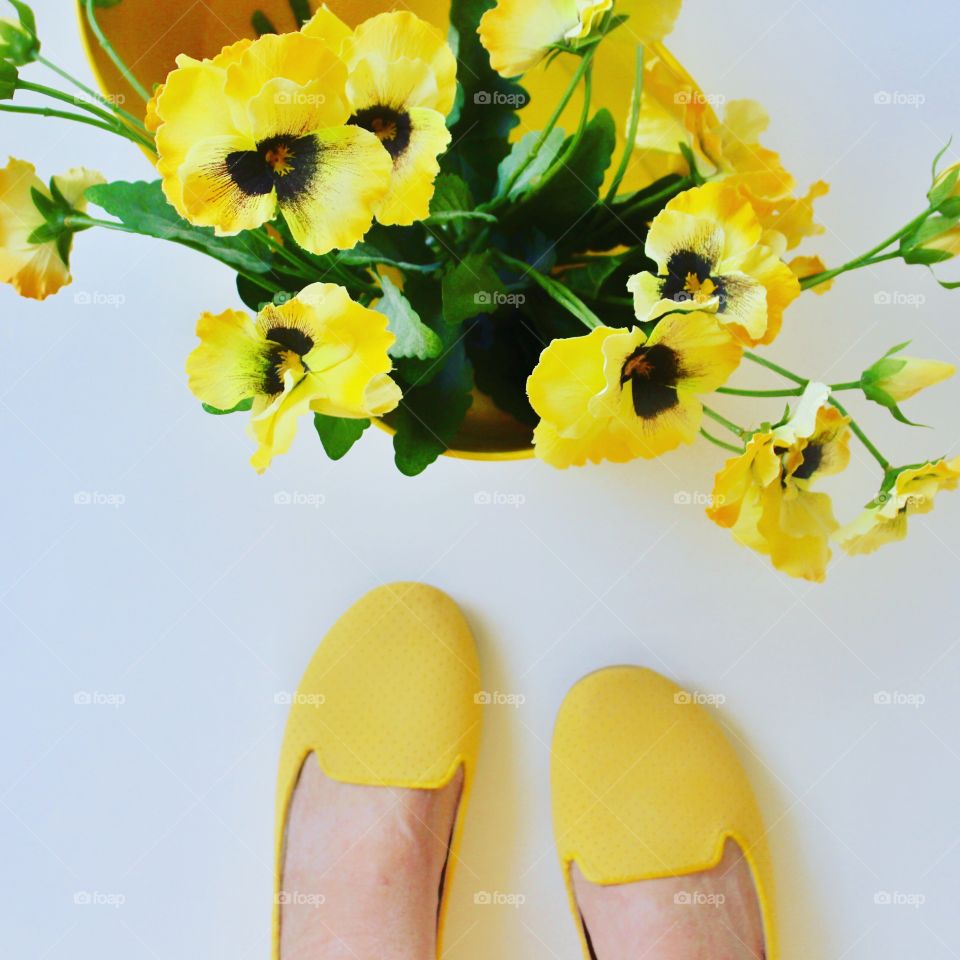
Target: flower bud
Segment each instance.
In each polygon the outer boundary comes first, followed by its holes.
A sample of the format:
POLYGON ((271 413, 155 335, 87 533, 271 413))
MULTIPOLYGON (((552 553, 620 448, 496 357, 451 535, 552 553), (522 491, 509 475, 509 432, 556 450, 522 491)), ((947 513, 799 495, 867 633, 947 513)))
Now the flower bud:
POLYGON ((861 384, 865 394, 869 399, 889 409, 895 418, 905 423, 910 423, 899 409, 898 404, 913 397, 921 391, 948 379, 955 374, 956 368, 951 364, 935 360, 922 359, 898 355, 909 344, 905 343, 894 348, 861 375, 861 384))

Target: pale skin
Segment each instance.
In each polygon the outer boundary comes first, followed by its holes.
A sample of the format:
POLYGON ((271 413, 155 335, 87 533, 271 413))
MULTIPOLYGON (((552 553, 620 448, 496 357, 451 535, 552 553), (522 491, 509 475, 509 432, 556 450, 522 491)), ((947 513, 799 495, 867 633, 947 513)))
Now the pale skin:
MULTIPOLYGON (((325 776, 313 756, 306 763, 294 794, 288 819, 281 915, 281 960, 435 960, 439 892, 462 786, 462 772, 445 788, 434 791, 355 786, 339 783, 325 776)), ((599 960, 763 960, 762 920, 750 870, 738 847, 730 841, 719 866, 702 874, 617 886, 596 886, 585 880, 574 864, 572 872, 577 900, 599 960)))

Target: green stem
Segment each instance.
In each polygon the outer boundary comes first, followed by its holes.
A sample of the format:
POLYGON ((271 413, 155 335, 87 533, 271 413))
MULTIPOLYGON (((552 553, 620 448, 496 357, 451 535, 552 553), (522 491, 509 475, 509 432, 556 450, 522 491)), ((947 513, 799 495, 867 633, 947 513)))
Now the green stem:
POLYGON ((703 437, 713 444, 727 451, 737 454, 741 454, 744 452, 742 447, 738 447, 721 440, 710 433, 705 429, 701 428, 700 433, 703 437))
POLYGON ((4 104, 0 104, 0 111, 19 114, 58 118, 70 120, 92 126, 123 136, 115 125, 105 123, 92 117, 49 108, 29 107, 4 104))
POLYGON ((749 431, 745 430, 723 416, 706 405, 703 405, 703 410, 706 415, 725 428, 740 438, 743 439, 749 435, 749 431))
POLYGON ((154 143, 136 130, 132 130, 112 113, 95 105, 83 99, 48 86, 21 80, 18 84, 18 89, 38 94, 49 98, 84 110, 108 124, 118 133, 129 139, 134 137, 143 145, 154 149, 154 143))
POLYGON ((745 351, 744 356, 745 358, 770 370, 804 387, 808 385, 810 381, 770 361, 765 358, 750 351, 745 351))
POLYGON ((608 206, 613 203, 629 168, 629 164, 636 145, 636 139, 639 126, 640 112, 642 101, 642 92, 644 84, 644 46, 638 45, 636 52, 635 85, 631 106, 630 119, 624 151, 619 166, 606 196, 604 203, 608 206))
POLYGON ((85 0, 85 13, 92 32, 100 45, 136 94, 142 98, 145 103, 152 99, 150 95, 133 74, 105 36, 97 21, 94 9, 94 0, 85 0))
POLYGON ((36 61, 74 86, 89 97, 100 104, 104 104, 117 115, 122 117, 131 124, 145 132, 146 128, 141 120, 118 105, 106 100, 97 92, 45 57, 39 56, 36 61))
POLYGON ((934 208, 930 207, 900 230, 863 255, 839 267, 816 274, 801 280, 801 289, 805 291, 831 280, 841 275, 854 270, 899 257, 898 251, 884 253, 890 247, 911 232, 924 222, 935 212, 934 208))
POLYGON ((845 408, 837 401, 832 397, 829 402, 835 408, 843 415, 849 419, 849 423, 850 429, 886 473, 890 468, 890 462, 884 457, 855 420, 850 416, 845 408))
MULTIPOLYGON (((731 396, 757 398, 770 398, 793 397, 801 396, 805 388, 799 386, 795 388, 787 388, 775 390, 753 390, 723 387, 716 390, 717 393, 731 396)), ((861 383, 857 381, 846 383, 831 385, 829 389, 833 392, 861 389, 861 383)))
MULTIPOLYGON (((889 461, 885 458, 859 425, 849 414, 843 405, 832 396, 828 402, 850 421, 850 429, 886 473, 890 467, 889 461)), ((774 363, 747 351, 744 356, 794 382, 805 386, 810 382, 774 363)), ((830 388, 832 390, 856 389, 860 387, 860 382, 839 384, 830 388)))
POLYGON ((536 160, 567 107, 581 81, 590 70, 596 47, 592 47, 584 56, 568 87, 526 159, 514 172, 505 186, 499 199, 481 208, 486 212, 490 212, 507 202, 511 192, 524 173, 536 160))

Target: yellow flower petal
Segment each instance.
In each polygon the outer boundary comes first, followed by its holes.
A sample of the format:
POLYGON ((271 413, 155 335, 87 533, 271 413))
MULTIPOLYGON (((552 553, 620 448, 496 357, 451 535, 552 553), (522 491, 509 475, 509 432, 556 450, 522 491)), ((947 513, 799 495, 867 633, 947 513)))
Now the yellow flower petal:
POLYGON ((244 115, 234 116, 234 105, 225 93, 226 73, 210 62, 199 62, 180 56, 177 69, 170 73, 156 104, 158 116, 163 121, 156 134, 158 154, 157 165, 167 199, 183 217, 189 218, 183 199, 181 169, 188 155, 197 144, 205 140, 226 137, 239 137, 244 134, 238 124, 244 125, 244 115))
POLYGON ((188 357, 187 368, 189 388, 199 400, 221 410, 229 410, 260 392, 262 385, 264 369, 261 353, 262 341, 252 320, 245 313, 229 310, 217 315, 204 313, 198 322, 196 333, 201 342, 188 357))
POLYGON ((192 224, 215 227, 219 235, 229 235, 256 228, 272 219, 276 213, 277 199, 272 183, 245 189, 237 181, 237 171, 241 168, 235 158, 256 154, 255 143, 239 136, 223 136, 204 139, 196 144, 185 157, 179 171, 180 211, 192 224))
POLYGON ((550 46, 563 40, 571 31, 579 28, 581 20, 576 0, 499 0, 495 8, 487 11, 481 19, 479 29, 481 42, 490 54, 491 67, 502 76, 513 77, 522 75, 539 63, 550 46))
POLYGON ((527 389, 531 404, 542 419, 555 425, 562 437, 578 437, 589 429, 592 419, 588 410, 589 401, 605 389, 607 381, 604 369, 603 344, 608 338, 619 335, 622 331, 600 327, 581 337, 553 340, 542 353, 538 365, 528 380, 527 389))
MULTIPOLYGON (((262 36, 246 49, 239 60, 227 67, 225 93, 233 102, 246 103, 257 97, 269 82, 282 78, 300 86, 319 83, 325 92, 326 126, 344 122, 350 114, 345 102, 346 66, 325 42, 299 32, 286 34, 262 36)), ((262 134, 266 136, 289 132, 281 129, 274 129, 262 134)))
POLYGON ((365 61, 377 79, 378 99, 374 101, 362 99, 353 101, 357 109, 370 104, 401 104, 407 107, 426 107, 447 115, 453 107, 456 95, 457 62, 443 34, 433 26, 408 11, 381 14, 361 24, 343 48, 343 54, 352 70, 365 61), (413 85, 401 72, 407 62, 423 64, 427 69, 426 75, 413 85))
MULTIPOLYGON (((789 263, 789 267, 800 281, 827 271, 827 266, 819 256, 796 256, 789 263)), ((830 291, 834 285, 834 279, 819 284, 815 287, 810 288, 816 295, 822 295, 830 291)))
POLYGON ((724 385, 742 361, 743 350, 719 323, 714 315, 701 312, 686 314, 675 314, 662 319, 652 333, 648 342, 651 346, 661 344, 675 351, 681 359, 679 385, 680 389, 701 394, 709 393, 724 385))
MULTIPOLYGON (((389 190, 375 208, 376 220, 387 225, 410 225, 429 216, 430 202, 434 194, 435 180, 440 171, 439 158, 451 143, 451 135, 442 114, 428 108, 414 108, 409 111, 409 140, 405 149, 393 161, 393 170, 389 190)), ((391 146, 387 143, 388 153, 391 146)))
POLYGON ((374 209, 389 189, 393 166, 390 156, 374 135, 354 125, 321 130, 312 138, 316 143, 316 159, 307 182, 299 184, 297 190, 288 193, 278 185, 279 206, 297 243, 310 252, 321 255, 335 249, 349 249, 359 242, 372 225, 374 209))

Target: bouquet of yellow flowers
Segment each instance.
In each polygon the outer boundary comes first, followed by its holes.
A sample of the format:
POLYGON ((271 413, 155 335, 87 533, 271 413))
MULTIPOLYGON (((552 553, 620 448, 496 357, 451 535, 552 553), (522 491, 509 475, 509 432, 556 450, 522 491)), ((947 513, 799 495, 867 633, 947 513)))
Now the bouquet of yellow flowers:
POLYGON ((805 291, 823 295, 840 275, 890 259, 931 267, 960 253, 960 167, 941 170, 938 156, 919 216, 865 254, 836 268, 790 251, 818 232, 813 205, 828 189, 821 181, 802 193, 775 153, 759 143, 768 118, 753 101, 727 102, 723 116, 662 43, 679 13, 680 0, 458 0, 409 3, 281 0, 256 8, 232 2, 215 48, 182 52, 155 77, 131 69, 111 38, 144 11, 138 0, 79 0, 94 59, 140 104, 127 111, 127 95, 100 96, 41 55, 34 14, 23 0, 4 0, 13 10, 0 24, 0 109, 95 125, 146 152, 155 170, 149 182, 112 182, 81 168, 41 181, 30 164, 13 158, 0 173, 0 278, 28 297, 43 298, 70 282, 69 257, 75 234, 95 228, 147 235, 190 247, 236 271, 238 295, 248 309, 202 314, 197 325, 198 345, 186 362, 189 387, 211 415, 247 412, 258 472, 290 448, 303 417, 310 416, 326 454, 339 460, 375 421, 393 434, 396 466, 412 477, 472 435, 477 454, 499 445, 495 434, 518 456, 530 452, 556 468, 660 457, 702 439, 731 455, 717 476, 708 516, 789 575, 822 581, 834 542, 853 555, 904 537, 910 515, 931 510, 936 493, 960 482, 960 458, 893 465, 847 411, 846 393, 883 405, 900 423, 911 424, 899 404, 955 372, 949 364, 906 356, 898 345, 849 382, 820 384, 767 358, 792 303, 805 291), (855 439, 878 461, 878 483, 863 514, 842 526, 820 481, 846 468, 855 439), (787 399, 778 422, 732 421, 712 408, 710 395, 787 399), (759 392, 730 385, 744 363, 761 365, 782 381, 759 392), (25 68, 44 67, 77 88, 70 92, 24 79, 25 68))

